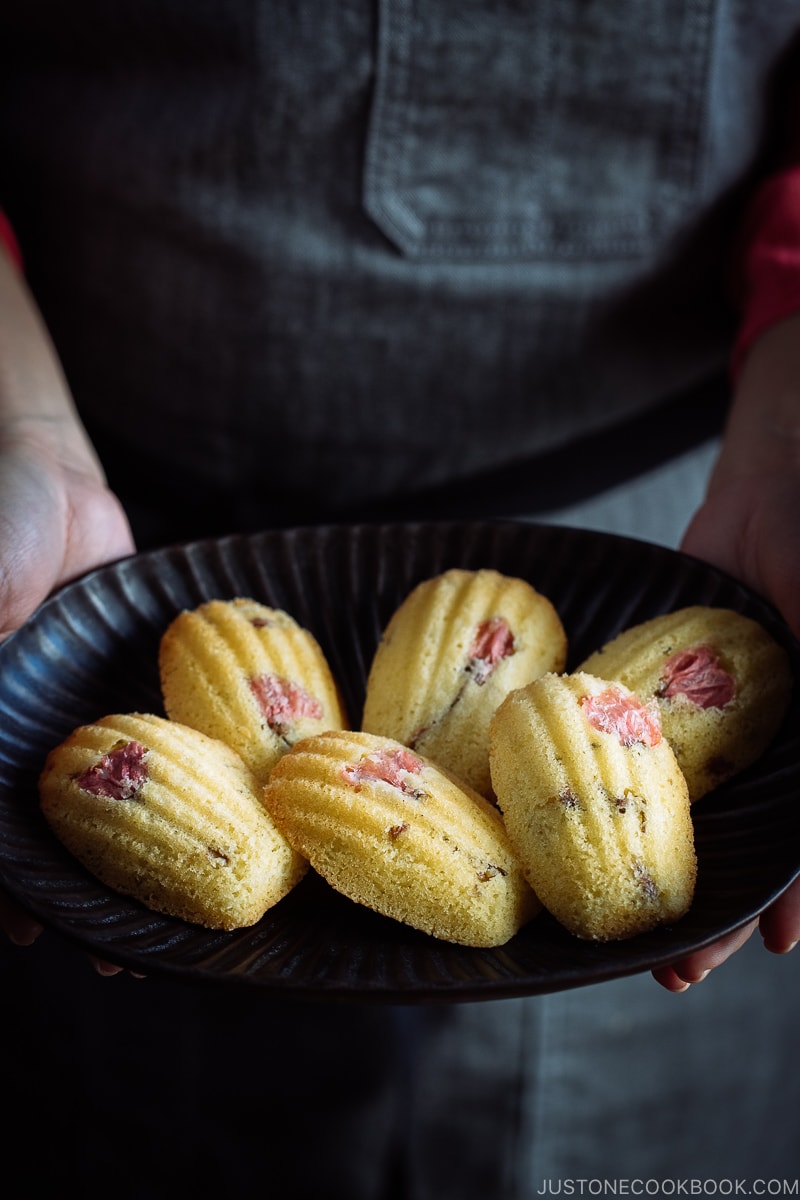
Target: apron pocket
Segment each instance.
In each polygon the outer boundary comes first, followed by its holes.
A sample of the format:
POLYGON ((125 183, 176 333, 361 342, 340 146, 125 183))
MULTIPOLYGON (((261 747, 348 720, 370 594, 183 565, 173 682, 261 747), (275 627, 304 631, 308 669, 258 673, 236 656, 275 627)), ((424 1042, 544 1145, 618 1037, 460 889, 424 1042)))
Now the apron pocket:
POLYGON ((365 160, 364 202, 369 215, 397 248, 410 258, 438 260, 609 259, 641 255, 675 228, 698 186, 715 0, 500 0, 490 5, 481 0, 379 0, 377 68, 365 160))

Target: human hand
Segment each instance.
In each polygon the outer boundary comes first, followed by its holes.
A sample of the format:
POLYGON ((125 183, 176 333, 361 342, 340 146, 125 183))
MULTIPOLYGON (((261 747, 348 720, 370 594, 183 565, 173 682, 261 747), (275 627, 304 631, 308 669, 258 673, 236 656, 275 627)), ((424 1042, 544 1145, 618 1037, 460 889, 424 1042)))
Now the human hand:
POLYGON ((15 265, 0 248, 0 639, 18 628, 54 588, 90 568, 133 551, 131 534, 120 504, 106 486, 102 468, 81 423, 55 350, 35 303, 15 265))
MULTIPOLYGON (((753 347, 743 367, 717 465, 706 497, 684 536, 682 550, 717 566, 736 577, 767 598, 780 611, 795 636, 800 637, 800 375, 800 313, 771 328, 753 347)), ((759 918, 735 933, 670 966, 652 972, 656 980, 669 991, 681 991, 701 979, 735 952, 758 928, 767 949, 779 954, 789 952, 800 939, 800 878, 759 918)))
POLYGON ((18 421, 0 426, 0 639, 19 628, 54 589, 90 569, 133 552, 134 546, 126 517, 116 497, 107 488, 99 468, 82 458, 69 443, 69 433, 58 429, 56 422, 18 421))

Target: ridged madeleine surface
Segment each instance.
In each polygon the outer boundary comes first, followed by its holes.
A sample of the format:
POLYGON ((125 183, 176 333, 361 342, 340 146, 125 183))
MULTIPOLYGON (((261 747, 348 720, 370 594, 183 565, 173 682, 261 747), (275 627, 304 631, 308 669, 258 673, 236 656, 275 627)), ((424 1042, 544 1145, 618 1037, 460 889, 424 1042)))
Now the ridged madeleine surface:
POLYGON ((342 728, 346 723, 337 686, 317 639, 285 612, 245 598, 226 601, 212 600, 175 618, 162 637, 159 656, 162 696, 168 716, 231 745, 263 783, 277 759, 296 741, 329 728, 342 728))
POLYGON ((488 731, 492 714, 508 693, 546 672, 562 670, 566 657, 566 634, 552 603, 526 582, 488 569, 473 571, 453 569, 416 586, 387 624, 370 668, 361 728, 398 740, 450 770, 483 795, 491 795, 488 755, 488 731))
POLYGON ((583 662, 580 669, 620 681, 643 698, 657 699, 663 728, 686 777, 692 802, 758 759, 778 732, 791 698, 792 678, 787 654, 758 622, 729 609, 693 606, 653 618, 623 632, 583 662))
POLYGON ((540 907, 524 878, 497 810, 480 796, 464 788, 430 762, 394 740, 357 732, 331 732, 303 741, 282 757, 264 790, 264 802, 287 839, 333 887, 356 902, 441 939, 471 946, 491 946, 505 943, 540 907))
POLYGON ((696 873, 693 833, 687 787, 672 750, 660 734, 657 707, 644 705, 623 686, 579 672, 574 675, 547 675, 509 696, 499 709, 491 726, 491 767, 494 786, 510 838, 530 882, 545 907, 576 936, 598 940, 623 938, 678 919, 691 905, 696 873))
POLYGON ((189 727, 149 714, 111 715, 77 729, 49 754, 39 784, 42 812, 58 839, 95 877, 113 889, 134 897, 154 910, 214 929, 232 929, 252 925, 293 887, 307 870, 307 864, 287 843, 262 805, 258 783, 233 749, 189 727))

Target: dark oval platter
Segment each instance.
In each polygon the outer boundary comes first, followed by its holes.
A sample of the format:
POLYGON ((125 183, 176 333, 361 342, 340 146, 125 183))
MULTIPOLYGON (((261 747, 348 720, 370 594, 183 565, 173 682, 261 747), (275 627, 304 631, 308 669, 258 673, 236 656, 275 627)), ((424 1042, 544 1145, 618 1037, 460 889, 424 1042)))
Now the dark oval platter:
POLYGON ((249 596, 288 611, 317 636, 342 687, 351 721, 359 721, 366 677, 381 632, 395 608, 417 582, 453 566, 491 568, 526 579, 554 603, 568 632, 571 667, 627 626, 690 603, 729 607, 757 619, 784 645, 799 676, 800 648, 774 610, 740 583, 694 558, 630 538, 518 521, 314 527, 203 541, 138 555, 91 573, 55 594, 0 649, 0 877, 5 887, 36 917, 89 952, 144 974, 163 973, 259 986, 277 998, 414 1003, 475 1001, 554 992, 652 969, 698 949, 755 917, 788 886, 800 869, 798 805, 800 750, 797 689, 781 732, 760 762, 694 806, 699 883, 691 911, 672 927, 606 945, 579 941, 543 913, 503 947, 479 951, 441 942, 350 903, 312 873, 254 927, 232 933, 214 933, 152 912, 96 882, 55 840, 38 812, 37 779, 47 753, 77 725, 113 712, 162 711, 157 670, 157 643, 174 614, 211 598, 249 596))

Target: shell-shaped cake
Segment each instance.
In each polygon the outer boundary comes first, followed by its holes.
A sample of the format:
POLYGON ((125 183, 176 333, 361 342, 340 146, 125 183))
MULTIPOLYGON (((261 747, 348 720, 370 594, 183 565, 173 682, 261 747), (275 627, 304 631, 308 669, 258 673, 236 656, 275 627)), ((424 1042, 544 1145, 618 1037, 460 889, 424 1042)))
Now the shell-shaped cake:
POLYGON ((101 882, 159 912, 210 928, 229 930, 251 925, 293 888, 306 871, 308 864, 289 846, 262 805, 258 783, 233 749, 193 729, 151 714, 119 714, 78 728, 48 755, 39 783, 41 810, 57 838, 101 882))
POLYGON ((525 881, 497 808, 397 741, 359 732, 330 732, 301 742, 279 760, 264 791, 265 803, 285 837, 332 887, 361 905, 444 940, 470 946, 492 946, 506 943, 541 907, 525 881))
POLYGON ((675 921, 691 907, 696 874, 693 829, 686 783, 671 749, 661 734, 657 705, 645 705, 624 686, 581 673, 570 675, 547 675, 510 695, 499 709, 491 726, 491 768, 494 787, 510 838, 533 889, 549 912, 577 937, 602 941, 623 938, 675 921))
POLYGON ((493 713, 508 693, 547 672, 564 669, 567 640, 561 620, 551 602, 525 581, 488 569, 475 570, 452 569, 417 585, 395 612, 383 633, 369 672, 362 722, 363 730, 394 738, 448 769, 485 796, 492 795, 488 756, 488 730, 493 713))
POLYGON ((622 682, 641 697, 657 699, 663 730, 687 779, 691 800, 696 800, 758 759, 777 734, 789 704, 793 677, 786 652, 759 623, 730 609, 692 606, 661 615, 627 629, 585 660, 579 669, 622 682))
POLYGON ((324 654, 315 638, 287 613, 244 597, 231 600, 213 600, 179 614, 163 634, 159 650, 159 668, 164 706, 168 717, 197 729, 232 746, 261 781, 265 781, 273 765, 295 741, 327 729, 344 727, 346 723, 338 688, 324 654))

